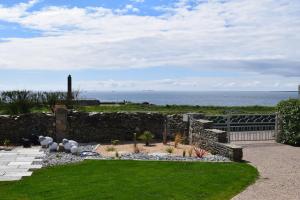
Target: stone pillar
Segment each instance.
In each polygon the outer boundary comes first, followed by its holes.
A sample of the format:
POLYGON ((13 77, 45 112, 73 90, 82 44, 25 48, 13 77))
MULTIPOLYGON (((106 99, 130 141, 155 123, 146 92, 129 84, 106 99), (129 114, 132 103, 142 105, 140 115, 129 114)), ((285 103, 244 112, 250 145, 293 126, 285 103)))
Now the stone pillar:
POLYGON ((56 140, 59 142, 61 142, 62 139, 65 138, 68 132, 68 128, 67 123, 68 125, 67 118, 67 113, 68 111, 65 105, 56 105, 55 108, 55 116, 56 134, 56 140))
POLYGON ((70 101, 73 99, 72 88, 72 78, 70 74, 68 77, 68 89, 67 96, 67 100, 70 101))

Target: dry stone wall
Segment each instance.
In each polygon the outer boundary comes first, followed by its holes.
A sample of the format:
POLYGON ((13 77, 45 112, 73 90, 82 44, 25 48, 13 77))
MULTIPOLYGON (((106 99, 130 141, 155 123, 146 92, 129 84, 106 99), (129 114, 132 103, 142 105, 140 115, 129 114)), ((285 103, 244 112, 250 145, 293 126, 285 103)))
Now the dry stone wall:
MULTIPOLYGON (((154 134, 156 139, 161 139, 165 126, 165 120, 168 116, 158 113, 98 113, 76 112, 69 112, 67 116, 66 133, 64 136, 68 138, 74 139, 80 142, 109 142, 114 139, 123 140, 132 140, 134 131, 140 134, 144 131, 149 130, 154 134)), ((58 124, 55 115, 47 113, 32 113, 16 116, 8 116, 0 115, 0 143, 7 139, 8 139, 13 143, 20 143, 22 138, 29 138, 31 134, 42 135, 47 135, 55 138, 58 124)), ((173 127, 175 127, 176 122, 174 122, 173 127)))
POLYGON ((216 129, 212 129, 213 123, 212 121, 204 120, 200 119, 200 120, 191 119, 190 124, 190 129, 189 138, 190 144, 192 144, 211 152, 213 154, 218 154, 229 158, 232 160, 237 161, 241 161, 243 156, 242 149, 241 147, 234 145, 228 143, 228 139, 227 132, 225 131, 220 130, 216 129))
POLYGON ((164 130, 164 121, 165 117, 163 114, 155 113, 91 113, 77 112, 73 112, 68 114, 68 122, 69 128, 68 133, 68 137, 82 142, 109 142, 114 139, 123 140, 133 140, 133 133, 137 132, 138 135, 147 130, 152 132, 155 136, 156 140, 162 138, 162 134, 164 130))
POLYGON ((31 114, 27 114, 16 116, 9 116, 1 115, 0 118, 0 143, 7 139, 11 141, 13 143, 20 143, 22 138, 29 138, 32 134, 41 135, 45 135, 54 136, 55 132, 55 119, 54 115, 45 113, 33 113, 31 114))

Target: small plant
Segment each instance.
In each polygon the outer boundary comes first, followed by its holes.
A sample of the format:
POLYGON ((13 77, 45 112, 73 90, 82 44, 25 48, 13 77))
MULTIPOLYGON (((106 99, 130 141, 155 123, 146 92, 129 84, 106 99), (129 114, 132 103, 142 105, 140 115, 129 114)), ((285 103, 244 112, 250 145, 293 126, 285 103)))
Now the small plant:
POLYGON ((3 145, 7 147, 8 146, 10 145, 10 140, 9 139, 5 139, 3 143, 3 145))
POLYGON ((138 138, 144 141, 146 146, 149 146, 150 142, 154 137, 154 136, 150 131, 146 131, 138 138))
POLYGON ((117 145, 121 142, 118 140, 113 140, 111 141, 112 145, 117 145))
POLYGON ((182 141, 182 135, 179 133, 177 133, 175 137, 174 144, 174 145, 176 149, 178 147, 178 143, 179 145, 182 141))
POLYGON ((106 147, 106 151, 109 152, 115 151, 116 150, 115 147, 111 146, 107 146, 109 147, 106 147))
POLYGON ((186 155, 186 150, 184 148, 183 153, 183 155, 181 156, 185 157, 186 155))
POLYGON ((174 152, 174 148, 172 147, 167 147, 166 150, 166 152, 171 154, 172 153, 174 152))
POLYGON ((192 157, 193 152, 193 148, 190 148, 188 151, 189 157, 192 157))
POLYGON ((203 157, 206 153, 206 151, 202 149, 194 147, 194 149, 195 153, 198 158, 203 158, 203 157))

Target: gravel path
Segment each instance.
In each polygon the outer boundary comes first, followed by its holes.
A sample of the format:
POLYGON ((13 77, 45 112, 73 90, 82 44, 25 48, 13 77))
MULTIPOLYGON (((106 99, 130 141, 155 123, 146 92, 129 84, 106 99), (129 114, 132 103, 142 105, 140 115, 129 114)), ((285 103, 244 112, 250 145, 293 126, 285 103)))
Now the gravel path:
POLYGON ((272 141, 267 141, 263 142, 243 143, 240 142, 236 144, 243 146, 244 160, 248 161, 253 165, 257 167, 260 173, 260 179, 254 184, 250 186, 243 192, 232 199, 235 200, 300 200, 300 147, 294 147, 286 145, 279 144, 272 141))

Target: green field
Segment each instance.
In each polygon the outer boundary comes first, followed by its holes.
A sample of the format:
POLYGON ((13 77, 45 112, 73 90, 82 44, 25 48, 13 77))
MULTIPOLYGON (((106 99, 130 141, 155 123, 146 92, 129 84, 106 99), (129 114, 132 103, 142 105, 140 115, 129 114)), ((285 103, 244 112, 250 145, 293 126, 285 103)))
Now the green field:
POLYGON ((199 106, 177 105, 167 105, 163 106, 155 105, 130 104, 129 104, 124 105, 107 105, 93 106, 79 107, 78 110, 92 112, 150 112, 173 113, 182 113, 195 112, 214 115, 221 114, 225 114, 229 112, 233 113, 248 114, 254 114, 273 113, 276 111, 276 107, 262 106, 245 106, 241 107, 237 106, 232 107, 220 106, 199 106))
POLYGON ((254 167, 244 163, 212 163, 190 162, 139 161, 110 160, 96 161, 91 160, 76 164, 52 167, 39 170, 34 172, 32 176, 24 178, 20 181, 14 182, 0 182, 0 199, 9 200, 21 200, 68 199, 91 200, 103 199, 114 200, 169 200, 208 200, 223 200, 230 199, 256 180, 258 173, 254 167))
MULTIPOLYGON (((177 113, 183 113, 194 112, 214 115, 225 114, 229 112, 239 114, 263 114, 272 113, 276 112, 276 107, 266 106, 234 106, 230 107, 222 106, 200 106, 178 105, 166 105, 162 106, 158 105, 154 105, 132 104, 118 104, 116 105, 110 105, 88 106, 75 106, 75 110, 90 112, 151 112, 170 113, 168 114, 177 113)), ((39 106, 41 107, 33 107, 30 112, 50 112, 49 108, 39 106)), ((0 108, 0 114, 7 114, 6 110, 6 106, 1 105, 0 108)))

